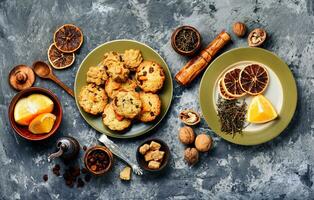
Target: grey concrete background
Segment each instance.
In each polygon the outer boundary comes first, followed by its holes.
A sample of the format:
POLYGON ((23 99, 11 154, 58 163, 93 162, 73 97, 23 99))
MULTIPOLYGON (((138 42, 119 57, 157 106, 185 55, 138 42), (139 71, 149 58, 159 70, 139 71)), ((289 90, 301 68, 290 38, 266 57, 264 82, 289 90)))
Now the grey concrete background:
MULTIPOLYGON (((314 141, 313 102, 314 72, 313 68, 314 54, 314 2, 310 0, 198 0, 171 0, 167 1, 139 0, 120 1, 112 0, 60 0, 56 1, 28 0, 0 0, 0 111, 1 115, 0 128, 0 199, 167 199, 314 199, 313 185, 314 141), (46 162, 46 155, 54 150, 54 143, 59 136, 68 135, 76 137, 82 145, 93 145, 97 143, 98 133, 92 129, 83 121, 72 98, 53 83, 38 78, 35 85, 48 88, 57 94, 62 102, 64 113, 64 118, 58 134, 45 143, 30 143, 15 135, 8 122, 7 111, 11 98, 17 93, 7 85, 7 76, 12 67, 21 63, 30 65, 37 59, 47 60, 46 51, 52 41, 53 34, 57 27, 65 23, 73 23, 82 28, 85 36, 85 40, 73 66, 67 70, 55 71, 56 75, 68 85, 73 87, 74 78, 79 65, 90 50, 107 41, 123 38, 133 39, 146 43, 155 49, 164 57, 170 68, 173 76, 188 60, 172 51, 169 39, 174 28, 184 24, 189 24, 199 29, 203 37, 203 45, 207 44, 223 29, 231 32, 231 25, 236 21, 244 21, 250 30, 257 27, 264 27, 270 36, 264 47, 277 54, 286 61, 296 78, 298 89, 298 107, 293 121, 281 136, 272 141, 262 145, 251 147, 244 147, 231 144, 216 136, 203 121, 197 132, 205 131, 214 137, 215 147, 209 154, 202 154, 200 163, 193 167, 187 167, 182 158, 184 147, 177 141, 177 130, 181 125, 176 116, 182 108, 191 108, 199 110, 198 97, 199 78, 188 88, 182 88, 174 82, 174 96, 172 106, 167 116, 159 127, 146 136, 130 140, 113 140, 130 153, 134 159, 136 146, 146 138, 157 137, 168 142, 172 152, 172 159, 166 172, 158 176, 133 177, 131 182, 125 183, 119 180, 118 175, 124 164, 117 159, 112 170, 106 176, 94 178, 83 188, 68 188, 61 177, 54 176, 51 171, 53 165, 46 162), (42 176, 47 173, 50 179, 46 182, 42 181, 42 176)), ((238 39, 233 35, 233 43, 223 51, 237 47, 247 46, 245 39, 238 39)), ((63 170, 63 164, 58 160, 54 163, 60 163, 63 170)))

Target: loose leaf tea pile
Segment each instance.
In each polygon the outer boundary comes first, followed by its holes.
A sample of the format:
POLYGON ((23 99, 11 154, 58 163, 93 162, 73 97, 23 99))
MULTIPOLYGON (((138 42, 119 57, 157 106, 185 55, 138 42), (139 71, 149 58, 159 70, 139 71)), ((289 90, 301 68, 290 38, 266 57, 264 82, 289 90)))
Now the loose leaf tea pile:
POLYGON ((195 32, 191 30, 181 30, 177 35, 175 40, 176 44, 176 45, 180 50, 185 51, 189 51, 193 50, 196 46, 198 41, 197 40, 197 36, 195 32))
POLYGON ((231 134, 234 136, 238 133, 242 133, 242 131, 245 125, 245 117, 247 110, 247 105, 244 100, 241 104, 238 100, 225 100, 223 99, 219 96, 217 104, 218 114, 219 119, 221 126, 221 131, 226 133, 227 134, 231 134))

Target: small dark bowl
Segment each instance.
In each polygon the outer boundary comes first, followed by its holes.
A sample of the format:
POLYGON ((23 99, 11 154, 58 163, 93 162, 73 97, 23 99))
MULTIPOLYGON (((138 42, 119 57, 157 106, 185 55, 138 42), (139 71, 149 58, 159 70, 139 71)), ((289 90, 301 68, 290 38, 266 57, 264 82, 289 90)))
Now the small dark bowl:
POLYGON ((137 161, 140 167, 146 171, 151 172, 159 172, 163 170, 166 166, 167 165, 170 158, 170 151, 168 145, 163 141, 159 139, 154 138, 145 141, 141 144, 140 145, 137 149, 136 155, 137 161), (144 156, 139 152, 139 148, 143 145, 145 144, 149 144, 153 141, 154 141, 160 144, 161 144, 161 146, 160 150, 165 152, 162 162, 159 169, 152 169, 148 168, 148 162, 145 161, 144 156))
POLYGON ((200 49, 201 45, 201 36, 198 30, 191 26, 180 26, 182 27, 178 27, 172 34, 171 39, 171 44, 174 50, 178 53, 185 56, 191 56, 193 55, 200 49), (183 29, 187 30, 191 30, 196 33, 197 39, 197 44, 194 49, 193 49, 189 51, 184 51, 178 48, 175 41, 178 34, 181 30, 185 30, 183 29))
POLYGON ((108 172, 112 165, 113 161, 113 155, 109 149, 104 146, 97 145, 92 147, 91 147, 86 150, 84 157, 84 163, 87 170, 94 175, 98 176, 103 175, 107 172, 108 172), (94 151, 96 151, 96 150, 105 152, 108 155, 109 159, 109 163, 107 167, 103 170, 99 171, 94 171, 89 168, 88 163, 88 159, 87 159, 90 154, 94 151))
POLYGON ((9 115, 9 119, 11 126, 17 134, 26 139, 32 141, 40 141, 48 138, 55 134, 60 125, 62 118, 63 113, 62 112, 62 107, 59 100, 55 94, 48 90, 43 88, 36 87, 32 87, 21 91, 14 96, 10 103, 8 115, 9 115), (16 123, 14 119, 14 110, 15 106, 20 99, 28 96, 32 94, 42 94, 48 97, 52 100, 54 104, 54 108, 52 112, 56 116, 56 120, 51 131, 49 133, 43 134, 35 134, 31 133, 28 129, 28 126, 23 126, 16 123))

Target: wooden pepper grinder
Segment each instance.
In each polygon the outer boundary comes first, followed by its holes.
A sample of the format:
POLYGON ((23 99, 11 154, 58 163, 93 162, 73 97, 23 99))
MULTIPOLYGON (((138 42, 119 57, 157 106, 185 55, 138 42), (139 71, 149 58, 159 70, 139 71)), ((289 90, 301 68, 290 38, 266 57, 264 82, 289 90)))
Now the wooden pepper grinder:
POLYGON ((60 157, 66 160, 70 160, 75 158, 78 154, 80 150, 80 146, 78 142, 75 138, 68 136, 66 136, 59 139, 58 138, 57 145, 58 151, 49 155, 48 159, 48 163, 49 162, 53 159, 60 157))
POLYGON ((198 74, 204 69, 206 68, 217 52, 227 44, 231 39, 230 35, 226 32, 222 31, 210 44, 195 57, 188 62, 180 71, 176 74, 175 79, 178 83, 184 86, 186 86, 193 81, 198 74))

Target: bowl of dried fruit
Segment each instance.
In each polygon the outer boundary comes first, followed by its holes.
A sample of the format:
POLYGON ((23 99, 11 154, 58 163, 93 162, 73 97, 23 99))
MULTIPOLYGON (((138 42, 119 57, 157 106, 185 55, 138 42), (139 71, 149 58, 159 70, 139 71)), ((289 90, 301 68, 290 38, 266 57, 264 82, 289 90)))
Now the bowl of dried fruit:
POLYGON ((137 161, 141 168, 149 172, 158 172, 163 170, 166 166, 169 160, 170 156, 170 151, 168 146, 166 143, 159 139, 149 139, 141 144, 137 149, 136 155, 137 161))
POLYGON ((98 146, 91 147, 88 149, 86 151, 84 158, 84 163, 87 169, 94 175, 103 175, 107 172, 108 172, 112 165, 113 161, 113 155, 109 149, 103 146, 96 145, 98 146))

